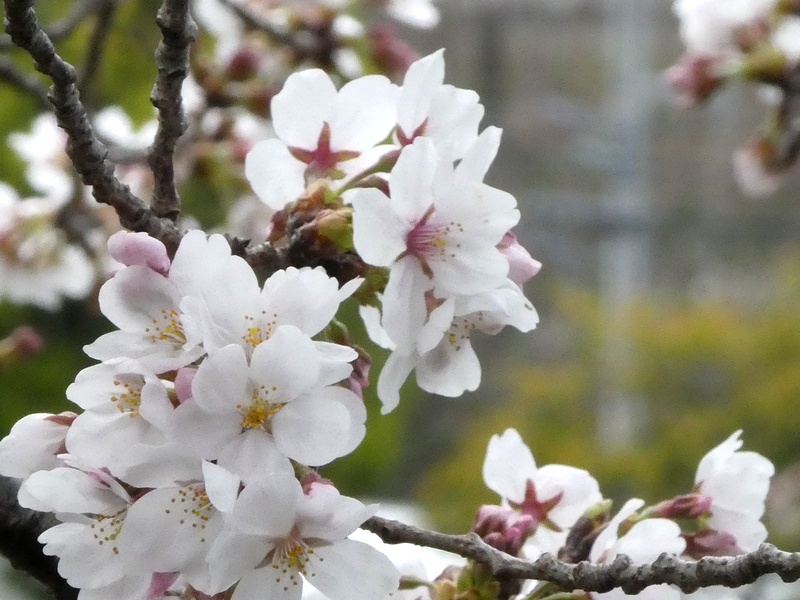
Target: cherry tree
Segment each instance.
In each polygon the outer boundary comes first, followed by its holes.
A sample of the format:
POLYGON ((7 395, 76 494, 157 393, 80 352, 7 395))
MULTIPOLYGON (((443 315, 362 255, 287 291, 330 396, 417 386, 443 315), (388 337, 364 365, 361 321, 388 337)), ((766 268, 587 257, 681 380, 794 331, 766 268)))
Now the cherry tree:
MULTIPOLYGON (((352 3, 165 0, 156 17, 163 38, 155 53, 154 121, 136 132, 118 107, 89 112, 83 101, 85 82, 52 44, 94 14, 99 31, 114 2, 81 2, 58 28, 40 25, 32 0, 4 0, 6 32, 50 80, 50 89, 12 63, 0 63, 3 76, 45 109, 29 133, 13 136, 11 146, 28 163, 27 179, 35 197, 22 199, 9 185, 0 187, 0 296, 54 310, 66 298, 87 298, 97 283, 99 309, 115 328, 83 349, 97 363, 77 373, 65 394, 77 411, 25 416, 0 443, 2 552, 16 565, 47 585, 58 598, 154 600, 162 598, 241 600, 321 594, 333 600, 521 598, 535 600, 637 595, 666 600, 709 585, 740 586, 768 572, 800 580, 800 557, 764 543, 768 533, 761 521, 773 466, 767 458, 744 449, 740 430, 701 457, 693 487, 649 506, 636 497, 615 508, 589 472, 563 464, 538 466, 530 449, 514 428, 488 439, 482 477, 498 503, 478 507, 469 534, 447 535, 376 516, 379 506, 342 495, 323 467, 352 453, 367 433, 364 388, 375 380, 383 414, 401 403, 400 388, 412 373, 420 389, 454 398, 481 385, 481 366, 470 336, 536 328, 539 316, 522 289, 541 266, 515 238, 520 212, 513 195, 483 182, 501 144, 502 130, 481 124, 483 110, 477 93, 447 84, 443 50, 419 58, 391 29, 368 29, 352 3), (183 209, 178 189, 191 164, 211 139, 229 142, 230 167, 247 191, 231 209, 224 234, 202 231, 183 209), (341 305, 356 305, 371 340, 391 353, 376 379, 369 358, 336 318, 341 305), (195 18, 215 42, 213 59, 203 72, 193 72, 189 53, 199 30, 195 18), (448 568, 430 571, 431 549, 450 552, 448 568), (400 556, 389 545, 415 544, 400 556), (280 80, 279 90, 256 86, 280 80)), ((790 100, 799 56, 791 33, 798 10, 793 2, 678 1, 675 7, 690 54, 670 76, 688 100, 699 101, 758 50, 778 53, 771 82, 790 100), (760 37, 745 48, 741 36, 757 25, 760 37)), ((439 14, 427 0, 388 0, 373 8, 418 27, 434 24, 439 14)), ((786 120, 779 139, 789 146, 774 165, 785 167, 796 157, 794 122, 786 120)), ((12 352, 30 352, 38 340, 22 329, 8 340, 12 352)))

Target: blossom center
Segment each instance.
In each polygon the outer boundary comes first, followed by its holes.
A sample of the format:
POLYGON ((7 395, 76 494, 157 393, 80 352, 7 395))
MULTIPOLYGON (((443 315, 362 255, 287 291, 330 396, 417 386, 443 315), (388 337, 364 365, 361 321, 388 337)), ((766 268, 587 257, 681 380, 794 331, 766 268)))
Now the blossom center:
POLYGON ((480 311, 468 317, 459 318, 454 320, 446 335, 446 339, 455 351, 460 351, 463 345, 469 342, 471 334, 477 327, 477 326, 483 319, 483 313, 480 311))
POLYGON ((144 382, 143 377, 133 374, 120 374, 115 377, 113 383, 116 389, 110 399, 111 401, 122 414, 126 414, 131 418, 135 418, 139 416, 139 411, 141 404, 141 393, 144 382))
POLYGON ((335 151, 331 148, 331 134, 329 124, 325 121, 319 136, 316 148, 312 151, 290 146, 289 151, 293 157, 307 165, 306 172, 307 181, 328 177, 335 179, 339 179, 344 176, 337 168, 339 163, 358 157, 360 153, 355 151, 349 151, 345 150, 335 151))
POLYGON ((278 542, 273 550, 272 567, 276 572, 276 583, 284 582, 284 591, 288 591, 290 586, 297 586, 301 584, 300 575, 308 579, 315 575, 310 568, 310 562, 314 557, 320 561, 324 559, 315 556, 314 549, 307 544, 300 538, 295 528, 290 536, 278 542))
POLYGON ((463 233, 463 226, 455 221, 445 224, 436 223, 432 218, 435 213, 435 208, 432 204, 421 219, 416 222, 406 237, 406 250, 404 254, 413 256, 419 260, 426 275, 431 278, 433 274, 427 261, 433 260, 445 260, 456 257, 455 250, 461 247, 461 244, 451 239, 454 232, 463 233))
POLYGON ((99 514, 95 515, 95 522, 90 525, 92 532, 93 539, 95 539, 99 546, 110 544, 113 555, 119 555, 119 549, 114 543, 120 534, 127 512, 126 508, 115 514, 109 515, 99 514))
POLYGON ((259 429, 264 431, 271 432, 271 425, 273 417, 286 404, 270 400, 268 396, 277 392, 277 387, 273 385, 270 389, 263 385, 252 391, 252 401, 247 405, 237 404, 237 408, 242 414, 240 425, 244 430, 259 429))
POLYGON ((178 311, 174 309, 162 309, 159 318, 152 318, 150 327, 145 328, 145 332, 149 337, 152 343, 165 342, 169 342, 177 346, 182 346, 187 342, 183 326, 180 320, 178 311))
POLYGON ((254 317, 249 315, 245 315, 245 320, 247 324, 246 332, 241 338, 250 348, 254 348, 271 337, 278 325, 278 317, 275 312, 268 318, 266 311, 262 310, 258 320, 254 317))
MULTIPOLYGON (((203 485, 188 485, 177 490, 177 494, 170 499, 170 506, 163 511, 169 515, 174 515, 178 520, 179 525, 201 530, 205 530, 214 509, 208 497, 203 485)), ((207 538, 201 537, 199 542, 205 542, 207 538)))

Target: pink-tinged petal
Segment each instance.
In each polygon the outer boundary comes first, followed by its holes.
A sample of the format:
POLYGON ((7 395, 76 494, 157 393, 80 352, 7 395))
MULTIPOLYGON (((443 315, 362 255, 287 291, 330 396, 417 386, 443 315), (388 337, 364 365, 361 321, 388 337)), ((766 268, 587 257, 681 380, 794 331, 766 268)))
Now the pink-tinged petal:
POLYGON ((377 390, 378 396, 382 403, 381 414, 389 414, 399 404, 400 396, 400 389, 414 368, 416 355, 404 355, 394 351, 388 358, 379 376, 377 390))
POLYGON ((411 226, 421 220, 434 202, 435 196, 434 176, 438 166, 439 156, 432 140, 428 138, 420 137, 411 145, 406 147, 402 150, 397 162, 390 175, 389 184, 394 211, 411 226))
POLYGON ((379 551, 364 543, 346 539, 330 545, 315 548, 315 554, 320 560, 313 563, 313 573, 308 578, 311 583, 332 600, 376 600, 387 599, 390 593, 397 591, 399 584, 399 573, 391 561, 379 551))
POLYGON ((122 230, 109 237, 107 244, 109 253, 112 258, 127 266, 138 265, 143 265, 162 275, 166 275, 169 271, 171 262, 167 254, 166 249, 163 243, 143 232, 131 232, 122 230))
POLYGON ((398 105, 398 124, 405 136, 411 136, 428 116, 433 95, 440 87, 444 79, 445 66, 443 56, 445 50, 441 49, 414 62, 407 70, 401 90, 398 105))
POLYGON ((192 382, 192 397, 199 407, 211 413, 220 413, 224 414, 236 409, 237 404, 249 401, 248 382, 249 371, 247 359, 243 347, 233 344, 224 347, 209 355, 200 366, 192 382))
POLYGON ((57 468, 50 471, 38 471, 25 480, 22 485, 28 494, 40 503, 49 507, 48 511, 55 512, 80 514, 84 513, 99 514, 112 514, 127 507, 126 500, 120 497, 107 487, 88 474, 73 468, 57 468))
POLYGON ((313 340, 291 324, 278 327, 269 339, 256 346, 252 354, 250 364, 250 377, 260 390, 261 397, 273 403, 283 403, 291 401, 315 386, 320 373, 320 362, 313 340))
POLYGON ((243 432, 231 438, 219 454, 217 464, 240 477, 245 484, 278 473, 284 475, 293 473, 292 467, 288 457, 278 449, 272 435, 260 429, 251 429, 243 432))
POLYGON ((544 502, 552 498, 560 496, 560 501, 548 512, 548 518, 556 524, 566 530, 574 524, 577 519, 585 513, 588 508, 602 501, 598 483, 587 471, 564 465, 552 464, 541 467, 533 477, 539 501, 544 502))
POLYGON ((239 531, 260 535, 275 539, 288 537, 296 523, 298 507, 303 495, 301 486, 292 473, 277 473, 246 485, 240 494, 232 513, 233 522, 239 531), (269 506, 269 510, 263 509, 269 506))
POLYGON ((143 574, 131 576, 126 576, 110 585, 98 588, 81 588, 79 595, 79 600, 107 600, 111 598, 118 600, 163 600, 164 593, 174 582, 179 577, 177 573, 172 574, 160 573, 151 575, 143 574))
POLYGON ((357 191, 352 200, 353 212, 353 239, 355 248, 361 258, 370 265, 387 267, 391 265, 406 248, 406 237, 412 226, 397 216, 392 201, 377 189, 370 188, 357 191))
POLYGON ((433 283, 423 272, 418 260, 411 256, 407 256, 394 264, 391 269, 389 280, 385 289, 383 299, 383 327, 401 352, 408 353, 415 351, 417 335, 425 324, 427 317, 427 308, 425 300, 425 293, 432 287, 433 283))
POLYGON ((298 199, 305 189, 305 181, 304 176, 306 165, 292 156, 286 145, 279 140, 271 139, 256 143, 247 155, 245 161, 245 174, 252 188, 262 202, 275 210, 281 210, 289 203, 298 199))
POLYGON ((707 525, 714 530, 732 535, 735 539, 739 549, 745 552, 755 551, 767 538, 768 533, 766 527, 756 518, 747 518, 737 511, 731 511, 712 507, 712 514, 707 525))
POLYGON ((529 252, 518 241, 515 234, 509 231, 504 236, 500 243, 497 247, 509 262, 509 278, 515 283, 520 286, 536 275, 542 267, 541 263, 532 258, 529 252))
POLYGON ((168 342, 153 341, 149 334, 145 333, 121 331, 113 331, 99 337, 96 341, 83 347, 84 352, 92 358, 105 361, 126 357, 137 360, 142 366, 155 373, 162 373, 182 367, 198 359, 205 353, 203 348, 198 346, 187 350, 168 342))
POLYGON ((144 332, 149 329, 156 336, 169 324, 164 317, 177 308, 180 296, 176 287, 163 276, 144 266, 136 265, 122 269, 101 287, 99 295, 99 302, 102 313, 115 325, 122 330, 144 332))
POLYGON ((216 464, 207 461, 203 461, 202 469, 206 492, 211 503, 221 512, 231 512, 238 496, 241 479, 239 476, 216 464))
POLYGON ((537 470, 533 455, 516 430, 508 428, 502 435, 495 435, 490 439, 482 471, 484 481, 489 489, 495 492, 502 498, 519 503, 524 499, 527 482, 535 476, 537 470))
POLYGON ((179 402, 183 402, 192 398, 192 394, 191 385, 198 368, 194 367, 185 367, 178 370, 175 379, 175 391, 179 402))
POLYGON ((449 397, 458 397, 466 391, 474 391, 479 386, 481 378, 481 368, 477 356, 468 339, 452 338, 446 335, 444 340, 435 348, 423 356, 417 365, 416 372, 417 382, 421 389, 436 394, 449 397))
POLYGON ((322 483, 317 483, 312 485, 299 506, 298 525, 300 535, 306 539, 316 539, 334 542, 346 538, 377 512, 377 505, 366 506, 356 499, 341 495, 334 486, 322 483))
POLYGON ((382 75, 369 75, 349 82, 342 87, 337 96, 331 121, 331 147, 336 150, 364 151, 388 137, 395 123, 396 109, 397 87, 382 75))
POLYGON ((336 102, 337 91, 329 76, 319 69, 310 69, 289 75, 282 90, 272 99, 271 110, 275 132, 287 145, 307 150, 315 150, 324 121, 329 120, 333 108, 336 102))
POLYGON ((302 464, 313 466, 323 465, 353 450, 350 437, 350 413, 342 404, 328 396, 327 387, 285 405, 275 416, 272 423, 275 442, 281 452, 302 464))
POLYGON ((490 125, 483 131, 467 150, 455 170, 457 175, 477 183, 482 182, 498 151, 502 135, 502 129, 490 125))

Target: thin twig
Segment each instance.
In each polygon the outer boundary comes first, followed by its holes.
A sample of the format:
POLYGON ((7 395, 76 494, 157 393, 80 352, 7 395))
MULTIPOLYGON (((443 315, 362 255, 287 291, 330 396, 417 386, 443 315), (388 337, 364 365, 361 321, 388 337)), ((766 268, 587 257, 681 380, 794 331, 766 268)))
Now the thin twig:
POLYGON ((78 80, 78 89, 81 95, 85 96, 89 85, 98 69, 104 53, 105 43, 111 30, 111 26, 113 23, 113 18, 117 8, 115 0, 105 0, 105 3, 97 10, 96 20, 78 80))
POLYGON ((187 129, 187 120, 183 110, 181 92, 182 85, 189 71, 189 49, 197 33, 197 27, 189 12, 189 0, 165 0, 158 12, 157 21, 162 33, 162 39, 155 53, 155 58, 158 74, 151 96, 151 101, 158 110, 158 129, 153 143, 148 153, 148 163, 154 175, 154 189, 151 207, 155 215, 175 222, 180 214, 180 199, 175 185, 174 168, 174 152, 177 141, 187 129))
POLYGON ((176 250, 182 235, 170 220, 157 217, 128 187, 120 182, 114 175, 114 164, 107 159, 107 149, 94 134, 76 85, 76 73, 74 67, 65 61, 57 54, 51 41, 41 28, 33 8, 33 0, 4 0, 6 15, 6 30, 16 45, 26 50, 32 57, 38 70, 48 75, 53 82, 49 96, 55 112, 59 126, 68 133, 67 152, 85 184, 92 186, 93 195, 99 202, 109 204, 115 209, 123 227, 133 231, 143 231, 163 242, 171 254, 176 250))
POLYGON ((275 24, 245 8, 239 3, 229 0, 220 0, 220 3, 232 10, 245 24, 269 36, 272 40, 297 52, 300 56, 313 58, 323 56, 331 51, 329 45, 322 43, 313 36, 299 36, 284 27, 275 24))
MULTIPOLYGON (((71 12, 61 20, 53 24, 46 30, 49 38, 54 42, 58 41, 69 36, 89 15, 101 9, 104 5, 108 3, 108 0, 86 0, 74 3, 71 12)), ((2 36, 0 39, 0 50, 7 50, 16 47, 10 36, 2 36)))
POLYGON ((50 104, 47 94, 47 90, 41 83, 35 75, 24 72, 20 70, 10 61, 3 57, 0 57, 0 81, 4 81, 31 96, 36 102, 41 109, 50 110, 50 104))
POLYGON ((764 544, 756 551, 738 556, 721 558, 710 557, 694 561, 681 560, 673 555, 663 554, 652 564, 636 565, 626 556, 621 555, 608 565, 596 565, 585 562, 575 564, 563 563, 548 553, 532 562, 513 557, 491 547, 473 533, 462 535, 449 535, 426 530, 379 517, 373 517, 364 523, 361 527, 376 534, 387 543, 410 543, 451 552, 487 565, 495 576, 502 579, 530 579, 553 582, 566 591, 578 590, 604 592, 618 587, 628 594, 635 594, 651 585, 666 583, 674 585, 687 593, 713 585, 736 587, 753 582, 766 573, 776 573, 786 582, 800 580, 800 553, 789 553, 781 551, 769 544, 764 544))

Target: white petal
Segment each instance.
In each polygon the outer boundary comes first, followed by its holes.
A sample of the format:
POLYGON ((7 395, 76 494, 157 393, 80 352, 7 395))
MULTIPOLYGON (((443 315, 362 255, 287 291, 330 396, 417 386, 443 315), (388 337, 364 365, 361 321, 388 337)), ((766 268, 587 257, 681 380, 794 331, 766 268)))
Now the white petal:
POLYGON ((516 430, 508 428, 502 435, 493 435, 489 442, 482 472, 484 481, 489 489, 493 490, 502 498, 515 502, 521 502, 524 498, 527 481, 536 475, 536 466, 533 455, 516 430))
POLYGON ((241 481, 240 477, 231 472, 226 469, 208 461, 203 461, 202 469, 206 492, 210 501, 216 508, 222 512, 230 512, 232 509, 238 496, 239 488, 241 481))
POLYGON ((410 136, 428 116, 433 95, 443 83, 445 66, 443 56, 444 49, 441 49, 414 62, 407 70, 401 90, 398 108, 398 124, 406 136, 410 136))
POLYGON ((274 403, 282 403, 290 401, 314 387, 320 374, 320 361, 313 341, 296 327, 289 325, 285 325, 278 328, 268 340, 256 346, 251 357, 250 376, 257 386, 264 386, 262 392, 265 398, 274 403))
POLYGON ((468 148, 456 169, 458 175, 477 182, 482 182, 498 151, 502 134, 502 130, 496 127, 492 126, 486 128, 478 137, 472 145, 468 148))
POLYGON ((382 403, 381 414, 389 414, 399 404, 400 396, 400 389, 414 367, 416 356, 412 355, 404 355, 394 351, 388 358, 380 374, 377 388, 378 396, 382 403))
POLYGON ((257 142, 247 155, 245 161, 245 175, 256 194, 263 203, 276 210, 282 210, 288 203, 296 200, 301 195, 305 188, 304 176, 306 165, 293 157, 284 143, 279 140, 271 139, 257 142))
POLYGON ((355 248, 361 258, 369 264, 377 266, 390 266, 401 253, 406 250, 406 236, 412 227, 396 214, 392 201, 376 188, 357 190, 351 201, 353 208, 353 239, 355 248))
POLYGON ((397 590, 399 583, 399 573, 390 560, 377 550, 366 544, 351 540, 343 540, 332 545, 315 548, 315 555, 322 560, 313 562, 313 569, 308 578, 310 582, 332 600, 386 600, 389 594, 397 590))
POLYGON ((126 500, 120 497, 107 487, 88 474, 73 468, 57 468, 50 471, 39 471, 34 473, 23 482, 22 486, 30 496, 49 508, 53 512, 69 513, 114 514, 127 506, 126 500))
POLYGON ((434 178, 439 160, 434 144, 430 138, 420 137, 411 145, 404 148, 390 174, 389 185, 393 207, 399 216, 412 225, 422 218, 434 202, 434 178))
POLYGON ((365 150, 385 139, 390 133, 395 123, 397 87, 382 75, 369 75, 349 82, 342 87, 337 97, 331 125, 331 147, 336 150, 345 150, 360 151, 365 150))
POLYGON ((416 373, 418 385, 425 391, 448 397, 458 397, 466 391, 473 391, 478 388, 481 378, 481 367, 477 356, 468 338, 453 340, 446 335, 441 343, 421 358, 417 365, 416 373))
POLYGON ((288 77, 282 90, 272 100, 271 108, 274 128, 277 134, 287 145, 309 150, 315 149, 324 122, 329 120, 331 111, 336 101, 337 90, 328 75, 319 69, 311 69, 294 73, 288 77))
POLYGON ((299 482, 289 473, 281 473, 249 483, 240 494, 232 514, 234 524, 242 532, 267 536, 275 539, 288 537, 295 523, 299 503, 302 497, 302 490, 299 482), (263 509, 269 506, 269 510, 263 509))
POLYGON ((192 382, 192 397, 199 407, 209 412, 225 414, 236 409, 236 405, 249 401, 247 386, 249 372, 247 359, 243 347, 233 344, 224 347, 209 355, 200 366, 192 382))

